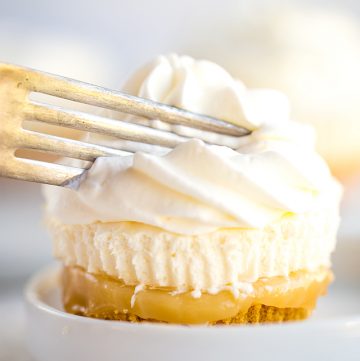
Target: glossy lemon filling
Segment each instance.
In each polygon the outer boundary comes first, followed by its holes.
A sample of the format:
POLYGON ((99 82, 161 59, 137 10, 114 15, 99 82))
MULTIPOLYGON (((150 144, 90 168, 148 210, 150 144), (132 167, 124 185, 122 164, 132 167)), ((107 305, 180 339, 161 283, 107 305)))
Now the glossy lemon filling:
POLYGON ((252 305, 263 305, 284 308, 304 309, 310 312, 315 306, 317 298, 326 292, 327 287, 332 279, 331 271, 323 267, 314 272, 300 271, 292 273, 289 277, 276 277, 260 279, 250 285, 251 292, 237 294, 228 289, 212 294, 204 292, 199 297, 195 297, 193 292, 176 293, 174 289, 166 288, 159 288, 128 285, 119 280, 102 274, 91 274, 78 267, 65 267, 63 273, 63 298, 65 310, 71 313, 97 318, 114 319, 130 319, 121 315, 132 315, 146 320, 161 321, 171 323, 196 324, 216 322, 234 317, 240 313, 247 312, 252 305))

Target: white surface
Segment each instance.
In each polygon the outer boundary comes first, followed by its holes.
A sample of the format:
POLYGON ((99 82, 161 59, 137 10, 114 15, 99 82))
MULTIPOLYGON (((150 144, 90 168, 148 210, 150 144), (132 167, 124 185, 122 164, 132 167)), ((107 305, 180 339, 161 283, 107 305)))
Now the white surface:
POLYGON ((60 361, 125 360, 129 361, 142 359, 159 361, 166 360, 216 360, 225 359, 229 361, 242 359, 261 360, 269 359, 278 360, 337 360, 340 356, 346 360, 359 360, 360 353, 360 267, 357 261, 360 249, 359 243, 348 243, 344 246, 339 254, 341 259, 337 266, 339 279, 331 289, 329 295, 321 300, 313 317, 305 322, 262 326, 235 326, 215 327, 195 326, 191 327, 171 325, 147 324, 132 324, 124 322, 96 320, 67 314, 61 311, 59 289, 56 279, 56 268, 42 270, 30 283, 27 292, 27 306, 28 324, 27 337, 32 354, 39 361, 60 361))
POLYGON ((41 196, 40 185, 12 180, 0 178, 0 246, 1 250, 0 255, 0 296, 2 291, 2 281, 15 280, 30 274, 43 264, 48 263, 51 259, 51 242, 49 237, 43 224, 42 205, 43 201, 41 196))
POLYGON ((23 301, 18 292, 11 291, 4 295, 0 299, 0 360, 3 361, 30 361, 31 357, 27 351, 24 342, 24 335, 25 331, 24 326, 24 308, 23 301))

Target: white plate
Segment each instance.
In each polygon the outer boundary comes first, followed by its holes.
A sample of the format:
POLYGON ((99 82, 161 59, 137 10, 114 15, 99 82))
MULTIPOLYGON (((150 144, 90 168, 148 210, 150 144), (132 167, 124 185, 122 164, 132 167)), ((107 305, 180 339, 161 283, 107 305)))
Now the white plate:
POLYGON ((97 320, 71 315, 64 312, 60 304, 60 294, 58 280, 58 268, 53 266, 40 272, 29 282, 26 292, 28 335, 28 346, 34 358, 39 361, 111 361, 154 360, 158 361, 173 360, 185 361, 204 360, 208 361, 217 360, 293 360, 360 360, 360 287, 359 244, 355 242, 341 248, 338 254, 342 261, 339 265, 335 263, 338 273, 338 280, 330 290, 329 295, 321 299, 313 317, 306 321, 294 323, 253 326, 223 326, 219 327, 166 325, 160 324, 133 324, 125 322, 97 320))

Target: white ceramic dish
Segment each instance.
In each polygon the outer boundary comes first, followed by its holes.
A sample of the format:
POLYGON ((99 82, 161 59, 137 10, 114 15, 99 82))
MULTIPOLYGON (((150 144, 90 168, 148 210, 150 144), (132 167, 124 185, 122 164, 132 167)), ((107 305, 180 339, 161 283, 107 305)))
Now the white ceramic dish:
POLYGON ((360 360, 360 287, 359 246, 357 242, 351 246, 343 247, 339 252, 344 268, 338 266, 340 279, 330 291, 329 295, 321 300, 316 313, 309 321, 277 325, 249 326, 224 326, 220 327, 163 325, 159 324, 132 324, 124 322, 96 320, 67 314, 61 309, 58 276, 58 268, 53 266, 40 272, 29 282, 26 291, 28 348, 36 361, 85 361, 154 360, 158 361, 171 360, 181 361, 204 360, 208 361, 217 360, 231 361, 236 360, 338 360, 340 357, 345 360, 360 360), (342 278, 347 279, 348 283, 343 282, 342 278))

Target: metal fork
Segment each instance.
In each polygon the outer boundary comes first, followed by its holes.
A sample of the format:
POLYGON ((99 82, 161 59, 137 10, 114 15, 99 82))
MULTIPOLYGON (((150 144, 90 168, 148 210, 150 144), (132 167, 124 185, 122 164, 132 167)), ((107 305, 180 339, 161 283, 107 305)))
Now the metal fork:
POLYGON ((209 116, 199 114, 116 91, 55 75, 9 64, 0 64, 0 176, 53 185, 69 187, 75 187, 79 178, 85 173, 86 167, 80 168, 16 157, 15 152, 19 149, 30 149, 54 153, 67 157, 93 162, 97 157, 106 156, 118 156, 130 154, 121 150, 40 133, 25 129, 21 126, 25 120, 33 120, 55 125, 108 135, 122 139, 172 148, 189 139, 175 134, 128 122, 110 119, 99 116, 30 100, 29 94, 33 92, 41 93, 65 99, 135 115, 151 119, 158 119, 168 123, 183 125, 190 127, 233 136, 241 136, 249 133, 248 130, 209 116))

